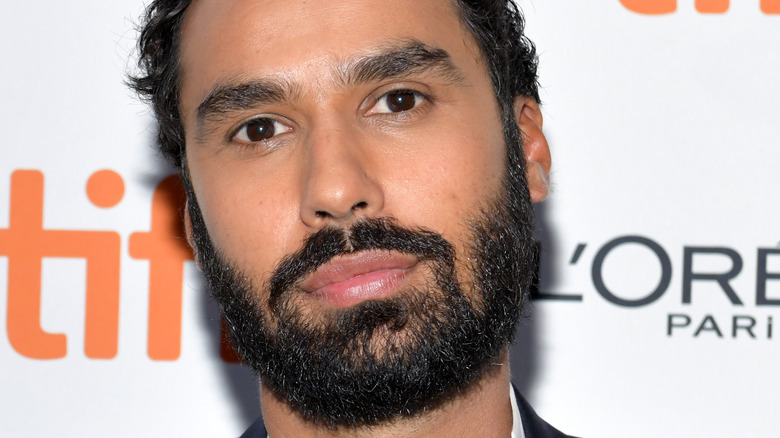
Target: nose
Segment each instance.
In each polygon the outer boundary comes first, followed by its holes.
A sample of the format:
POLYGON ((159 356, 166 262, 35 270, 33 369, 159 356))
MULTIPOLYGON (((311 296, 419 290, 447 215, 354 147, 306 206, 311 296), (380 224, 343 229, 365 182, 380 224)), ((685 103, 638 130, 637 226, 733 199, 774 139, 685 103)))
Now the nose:
POLYGON ((319 229, 327 225, 345 226, 359 218, 377 215, 384 207, 384 196, 380 182, 375 179, 378 175, 374 158, 371 150, 360 137, 358 132, 342 126, 337 128, 313 128, 307 137, 303 192, 300 209, 301 218, 305 225, 313 229, 319 229))

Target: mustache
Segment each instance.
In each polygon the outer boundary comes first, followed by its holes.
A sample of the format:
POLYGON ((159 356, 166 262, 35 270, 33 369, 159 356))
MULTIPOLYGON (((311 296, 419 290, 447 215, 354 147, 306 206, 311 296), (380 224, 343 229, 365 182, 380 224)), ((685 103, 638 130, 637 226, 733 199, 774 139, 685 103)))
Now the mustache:
POLYGON ((281 296, 290 290, 306 276, 335 257, 361 251, 376 250, 396 251, 413 255, 422 260, 434 260, 447 261, 453 267, 454 253, 453 245, 438 233, 424 228, 407 228, 400 226, 395 218, 383 217, 385 218, 364 218, 356 221, 348 228, 328 226, 307 237, 300 249, 284 258, 276 267, 269 282, 270 295, 269 302, 273 308, 281 296))

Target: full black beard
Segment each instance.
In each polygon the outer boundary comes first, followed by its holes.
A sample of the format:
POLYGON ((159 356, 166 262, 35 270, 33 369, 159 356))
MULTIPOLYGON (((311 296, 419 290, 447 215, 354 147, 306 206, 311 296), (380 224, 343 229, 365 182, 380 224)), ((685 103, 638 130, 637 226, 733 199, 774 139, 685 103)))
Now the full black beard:
MULTIPOLYGON (((469 223, 470 233, 462 263, 469 271, 469 284, 463 286, 457 279, 454 246, 432 230, 403 228, 390 218, 369 218, 358 220, 349 229, 327 227, 309 236, 300 250, 281 261, 264 291, 260 289, 213 245, 186 173, 183 179, 188 196, 193 236, 199 262, 209 286, 230 328, 231 340, 246 363, 258 374, 264 387, 308 421, 331 428, 352 428, 376 425, 431 410, 475 385, 500 359, 514 335, 533 272, 532 214, 521 159, 513 155, 509 145, 508 172, 498 195, 469 223), (365 301, 349 308, 306 316, 295 297, 303 292, 296 288, 302 278, 337 255, 369 250, 391 250, 415 255, 430 268, 432 278, 425 284, 403 290, 386 299, 365 301), (260 297, 269 297, 264 307, 260 297)), ((508 143, 521 150, 518 131, 507 132, 508 143)))

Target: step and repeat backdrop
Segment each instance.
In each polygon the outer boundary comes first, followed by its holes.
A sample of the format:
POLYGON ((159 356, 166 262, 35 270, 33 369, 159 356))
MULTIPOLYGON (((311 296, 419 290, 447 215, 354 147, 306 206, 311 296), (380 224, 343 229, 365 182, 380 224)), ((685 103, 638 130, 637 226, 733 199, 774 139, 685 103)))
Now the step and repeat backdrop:
MULTIPOLYGON (((542 416, 565 432, 588 437, 777 437, 780 429, 780 201, 780 0, 606 0, 598 2, 520 1, 528 22, 528 34, 538 45, 546 132, 553 152, 552 193, 537 209, 541 258, 539 286, 511 353, 513 378, 542 416)), ((140 1, 3 2, 0 24, 0 351, 0 435, 12 437, 190 436, 229 437, 239 435, 258 413, 257 383, 222 342, 221 323, 181 235, 181 193, 171 170, 153 150, 154 124, 149 111, 123 84, 125 74, 132 67, 137 21, 144 4, 140 1)))

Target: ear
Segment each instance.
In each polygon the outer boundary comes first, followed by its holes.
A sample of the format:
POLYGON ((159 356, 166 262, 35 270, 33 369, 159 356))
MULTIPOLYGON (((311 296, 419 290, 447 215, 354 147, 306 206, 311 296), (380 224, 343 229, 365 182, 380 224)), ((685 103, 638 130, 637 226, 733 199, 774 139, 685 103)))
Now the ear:
POLYGON ((539 105, 532 97, 524 96, 517 96, 514 102, 515 119, 519 126, 523 140, 523 148, 526 164, 526 175, 529 186, 530 197, 532 202, 539 202, 545 199, 548 195, 550 183, 549 176, 551 164, 551 156, 548 143, 542 130, 543 118, 539 105))
POLYGON ((194 258, 198 269, 202 271, 197 252, 197 248, 194 242, 194 239, 192 229, 191 217, 189 211, 189 200, 187 200, 184 207, 184 220, 185 236, 188 243, 193 252, 194 258))

